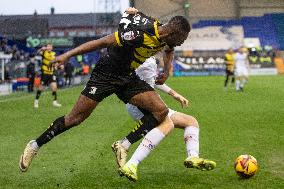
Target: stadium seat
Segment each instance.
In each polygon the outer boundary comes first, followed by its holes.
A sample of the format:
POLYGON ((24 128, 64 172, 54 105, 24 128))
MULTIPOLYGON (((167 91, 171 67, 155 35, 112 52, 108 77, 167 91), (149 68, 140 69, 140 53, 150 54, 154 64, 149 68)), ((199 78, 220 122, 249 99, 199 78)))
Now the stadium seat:
POLYGON ((249 38, 253 38, 255 37, 259 38, 262 46, 268 45, 272 46, 277 49, 284 49, 284 22, 280 22, 284 20, 284 15, 283 13, 281 14, 265 14, 264 16, 258 17, 244 17, 239 20, 234 19, 230 20, 202 20, 192 25, 194 29, 195 28, 199 28, 211 26, 222 26, 229 27, 235 25, 242 25, 244 29, 244 36, 249 38))

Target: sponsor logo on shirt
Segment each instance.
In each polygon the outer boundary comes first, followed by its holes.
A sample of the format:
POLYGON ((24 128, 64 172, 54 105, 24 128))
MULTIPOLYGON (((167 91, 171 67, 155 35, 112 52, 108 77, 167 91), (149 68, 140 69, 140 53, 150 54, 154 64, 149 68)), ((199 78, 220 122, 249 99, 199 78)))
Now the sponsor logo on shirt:
POLYGON ((133 31, 129 31, 129 32, 124 33, 122 37, 124 40, 129 40, 127 41, 135 39, 135 35, 133 31))

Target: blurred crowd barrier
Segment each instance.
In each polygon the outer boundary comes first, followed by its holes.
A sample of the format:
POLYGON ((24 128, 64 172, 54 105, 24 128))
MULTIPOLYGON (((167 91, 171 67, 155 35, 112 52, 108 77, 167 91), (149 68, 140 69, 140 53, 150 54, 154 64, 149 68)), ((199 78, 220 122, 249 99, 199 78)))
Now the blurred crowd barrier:
MULTIPOLYGON (((9 60, 10 59, 3 60, 0 55, 0 59, 2 62, 1 76, 0 89, 0 95, 5 95, 9 94, 13 92, 22 91, 28 91, 28 85, 30 81, 27 75, 27 66, 31 61, 9 60)), ((86 64, 82 64, 82 67, 77 67, 73 70, 71 79, 71 83, 67 83, 65 77, 66 73, 64 67, 61 67, 55 70, 55 74, 57 79, 57 83, 59 88, 69 87, 71 86, 78 85, 86 83, 89 77, 92 67, 86 64)), ((36 58, 35 67, 35 74, 33 86, 35 90, 41 84, 40 77, 41 72, 40 69, 40 65, 41 57, 36 58)))
MULTIPOLYGON (((221 75, 225 75, 225 55, 226 51, 180 51, 175 53, 176 55, 173 64, 173 76, 198 76, 221 75)), ((279 63, 280 60, 284 60, 281 57, 277 58, 276 56, 276 52, 273 48, 269 47, 254 47, 252 48, 248 48, 248 59, 250 66, 251 75, 275 75, 278 73, 282 73, 276 65, 281 65, 282 67, 283 62, 279 63)))

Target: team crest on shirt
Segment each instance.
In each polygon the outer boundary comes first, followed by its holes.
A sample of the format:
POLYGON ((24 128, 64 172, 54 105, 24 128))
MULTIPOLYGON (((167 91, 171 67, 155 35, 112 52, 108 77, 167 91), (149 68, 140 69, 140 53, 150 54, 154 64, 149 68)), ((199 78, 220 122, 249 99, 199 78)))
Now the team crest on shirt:
POLYGON ((125 32, 122 37, 124 40, 131 40, 135 39, 135 35, 133 31, 127 31, 129 32, 125 32))
POLYGON ((94 95, 96 92, 97 88, 95 87, 91 87, 91 89, 89 93, 90 94, 94 95))

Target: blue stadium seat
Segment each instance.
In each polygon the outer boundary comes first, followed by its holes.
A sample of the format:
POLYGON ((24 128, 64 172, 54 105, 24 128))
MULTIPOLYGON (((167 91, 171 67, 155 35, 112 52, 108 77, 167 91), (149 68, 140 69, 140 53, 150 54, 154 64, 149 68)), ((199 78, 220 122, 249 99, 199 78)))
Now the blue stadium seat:
POLYGON ((244 33, 245 37, 255 37, 259 38, 262 46, 266 45, 270 45, 274 47, 275 48, 279 48, 284 50, 284 13, 279 13, 281 14, 265 14, 264 16, 260 17, 244 17, 239 20, 231 19, 233 20, 204 20, 197 22, 199 23, 192 24, 193 28, 200 28, 208 26, 220 26, 227 27, 235 25, 242 25, 244 29, 244 33))

